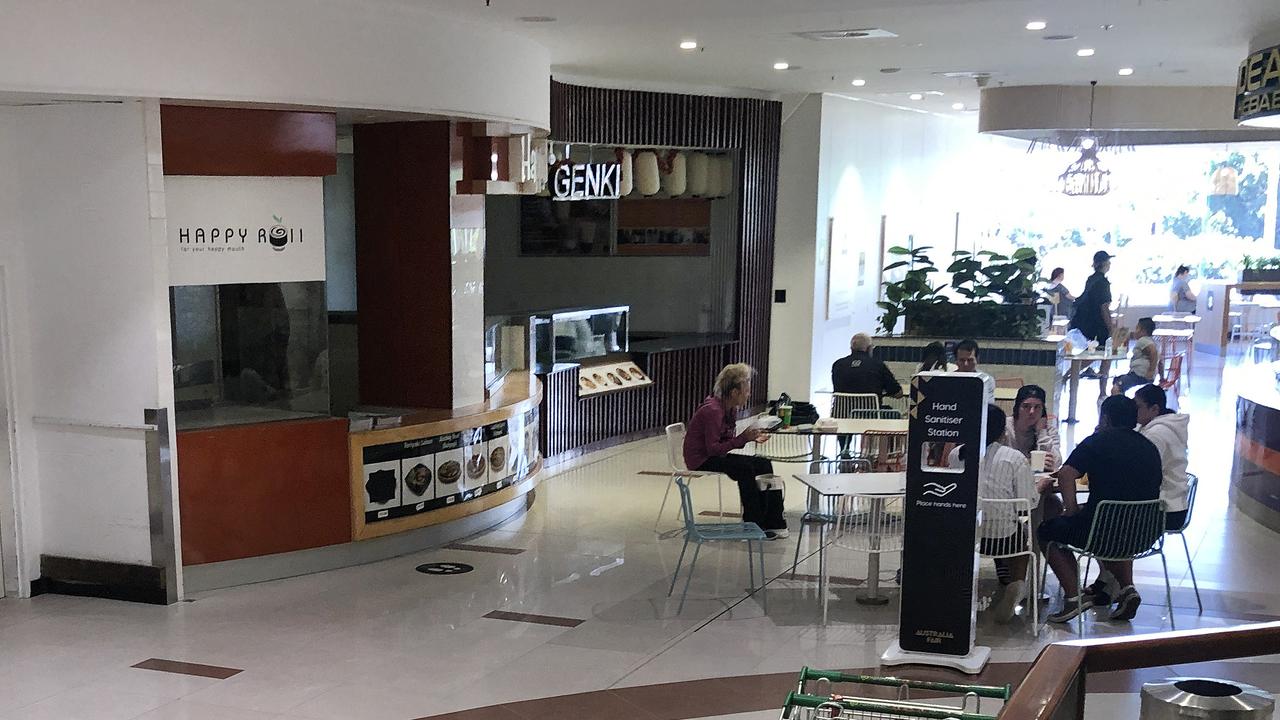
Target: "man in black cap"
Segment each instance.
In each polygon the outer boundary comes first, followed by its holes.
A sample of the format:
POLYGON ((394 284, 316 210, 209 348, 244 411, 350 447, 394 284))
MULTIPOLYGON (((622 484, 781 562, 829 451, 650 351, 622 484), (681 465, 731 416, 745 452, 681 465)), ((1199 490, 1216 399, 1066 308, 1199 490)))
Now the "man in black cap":
MULTIPOLYGON (((1099 349, 1103 347, 1113 331, 1113 323, 1110 310, 1112 299, 1110 283, 1106 276, 1110 268, 1112 255, 1104 251, 1097 251, 1093 257, 1093 265, 1094 273, 1087 279, 1084 290, 1075 302, 1074 313, 1070 322, 1070 328, 1077 329, 1086 337, 1097 342, 1099 349)), ((1099 372, 1100 382, 1100 397, 1106 395, 1106 381, 1109 373, 1110 361, 1103 361, 1099 372)))

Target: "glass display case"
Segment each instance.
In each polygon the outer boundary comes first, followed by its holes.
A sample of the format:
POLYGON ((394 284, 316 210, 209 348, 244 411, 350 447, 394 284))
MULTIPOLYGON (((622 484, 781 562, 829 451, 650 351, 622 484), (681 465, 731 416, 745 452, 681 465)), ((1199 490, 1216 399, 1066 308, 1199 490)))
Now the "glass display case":
POLYGON ((539 367, 549 367, 557 363, 578 363, 629 350, 629 305, 597 308, 575 308, 529 314, 529 328, 534 341, 535 361, 539 367))

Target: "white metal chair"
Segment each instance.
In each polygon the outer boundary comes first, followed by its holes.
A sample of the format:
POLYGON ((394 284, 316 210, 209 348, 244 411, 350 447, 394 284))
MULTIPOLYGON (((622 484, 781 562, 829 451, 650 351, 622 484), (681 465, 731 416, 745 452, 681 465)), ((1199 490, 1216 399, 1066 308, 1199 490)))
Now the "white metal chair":
POLYGON ((820 436, 796 433, 770 433, 767 442, 753 445, 755 455, 774 462, 793 463, 807 463, 813 460, 814 442, 819 440, 820 436))
POLYGON ((909 407, 909 397, 905 394, 900 397, 885 397, 881 399, 881 417, 885 419, 904 419, 908 417, 909 407))
POLYGON ((666 427, 665 432, 668 444, 668 454, 671 467, 671 481, 667 486, 655 523, 655 532, 659 525, 668 500, 671 488, 679 477, 702 477, 715 476, 717 483, 718 508, 721 518, 724 513, 722 483, 727 477, 722 473, 700 472, 692 472, 686 466, 683 455, 683 445, 687 430, 685 423, 674 423, 666 427))
POLYGON ((1191 522, 1198 485, 1198 476, 1187 472, 1188 487, 1187 492, 1187 506, 1186 515, 1181 527, 1175 530, 1166 530, 1166 534, 1176 534, 1181 538, 1186 555, 1188 567, 1193 584, 1199 610, 1203 613, 1203 607, 1194 571, 1188 543, 1185 536, 1185 531, 1191 522))
POLYGON ((832 394, 832 408, 831 417, 847 419, 878 419, 880 415, 880 396, 873 393, 841 393, 837 392, 832 394))
MULTIPOLYGON (((836 547, 868 555, 868 576, 879 576, 879 555, 885 553, 901 553, 904 545, 904 518, 905 494, 899 493, 888 495, 851 494, 840 499, 835 518, 836 522, 832 543, 836 547)), ((823 620, 825 625, 827 615, 828 597, 823 595, 823 620)), ((824 564, 823 571, 829 578, 830 562, 824 564)), ((829 587, 827 580, 823 578, 822 585, 829 587)))
MULTIPOLYGON (((812 462, 809 467, 809 474, 825 474, 871 472, 871 464, 869 460, 861 458, 851 459, 823 460, 812 462)), ((803 535, 812 522, 825 523, 835 523, 835 516, 829 513, 806 511, 801 517, 791 571, 791 578, 795 579, 799 560, 800 549, 803 544, 803 535)))
MULTIPOLYGON (((1103 500, 1094 509, 1090 530, 1084 547, 1064 546, 1077 553, 1077 566, 1082 559, 1086 562, 1077 582, 1083 588, 1092 560, 1115 562, 1134 561, 1156 555, 1160 556, 1164 569, 1167 605, 1171 627, 1174 627, 1174 614, 1166 561, 1163 551, 1165 531, 1165 512, 1163 502, 1158 499, 1146 501, 1125 501, 1103 500)), ((1084 634, 1083 591, 1079 588, 1075 588, 1079 609, 1078 619, 1080 634, 1084 634)))
POLYGON ((1038 635, 1040 631, 1038 599, 1042 582, 1039 566, 1040 561, 1034 538, 1034 528, 1030 526, 1033 508, 1031 501, 1025 498, 1003 499, 978 499, 983 519, 983 528, 990 529, 997 524, 1016 529, 1005 537, 982 538, 979 556, 990 559, 1008 559, 1026 556, 1030 558, 1029 576, 1030 580, 1030 590, 1026 602, 1031 607, 1033 632, 1038 635))

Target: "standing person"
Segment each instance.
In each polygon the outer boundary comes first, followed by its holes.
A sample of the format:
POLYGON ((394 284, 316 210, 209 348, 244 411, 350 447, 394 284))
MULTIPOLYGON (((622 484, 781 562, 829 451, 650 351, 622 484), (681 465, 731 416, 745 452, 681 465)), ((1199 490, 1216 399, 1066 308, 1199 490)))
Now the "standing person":
MULTIPOLYGON (((982 524, 980 530, 980 546, 984 555, 1007 554, 1026 547, 1026 534, 1016 512, 1006 503, 983 501, 1027 498, 1033 508, 1039 498, 1031 468, 1026 458, 1017 450, 1006 445, 1008 423, 1004 411, 992 403, 988 408, 986 431, 987 447, 979 466, 979 506, 982 512, 982 524)), ((1026 596, 1026 577, 1029 559, 1026 555, 1012 558, 996 558, 994 562, 1002 589, 1001 595, 993 607, 993 615, 998 622, 1006 622, 1012 618, 1018 605, 1026 596)))
POLYGON ((995 389, 995 380, 991 375, 979 369, 978 365, 980 352, 980 347, 974 339, 966 339, 957 344, 954 352, 956 369, 957 372, 970 372, 978 374, 983 381, 986 401, 989 405, 994 403, 995 389))
POLYGON ((882 397, 901 397, 902 387, 885 363, 872 355, 872 342, 870 336, 864 333, 857 333, 851 339, 850 346, 851 354, 834 362, 831 371, 833 388, 838 393, 874 394, 882 397))
POLYGON ((1050 297, 1055 308, 1054 315, 1070 318, 1076 297, 1070 293, 1063 284, 1065 273, 1064 268, 1058 267, 1051 271, 1050 284, 1045 292, 1050 297))
POLYGON ((1024 457, 1029 458, 1032 451, 1042 451, 1046 453, 1045 471, 1055 471, 1059 466, 1062 460, 1057 422, 1049 422, 1045 390, 1038 385, 1023 385, 1018 391, 1014 401, 1013 414, 1008 420, 1005 444, 1021 453, 1024 457))
POLYGON ((1176 313, 1195 313, 1197 296, 1191 289, 1189 282, 1190 268, 1185 265, 1181 265, 1176 269, 1170 290, 1170 299, 1169 310, 1176 313))
POLYGON ((926 345, 921 354, 921 361, 918 372, 941 371, 949 371, 953 369, 949 367, 946 361, 946 352, 945 347, 940 341, 934 341, 926 345))
POLYGON ((783 513, 783 495, 781 490, 761 491, 756 480, 757 475, 773 474, 770 460, 754 456, 730 454, 731 450, 740 449, 752 442, 763 443, 767 438, 762 431, 753 427, 736 434, 736 417, 738 409, 745 407, 749 402, 753 369, 745 364, 731 364, 722 369, 715 381, 712 395, 706 398, 690 419, 683 447, 685 463, 689 470, 724 473, 738 484, 744 522, 755 524, 765 531, 770 540, 787 537, 789 533, 783 513))
MULTIPOLYGON (((1097 251, 1093 257, 1093 266, 1094 272, 1087 280, 1084 290, 1074 303, 1074 308, 1069 327, 1078 330, 1087 338, 1096 342, 1099 348, 1103 347, 1113 331, 1113 323, 1109 306, 1112 301, 1111 286, 1106 274, 1110 269, 1112 256, 1104 251, 1097 251)), ((1110 361, 1102 361, 1099 374, 1095 375, 1089 369, 1082 373, 1082 377, 1100 377, 1099 396, 1106 395, 1106 382, 1110 367, 1110 361)))
POLYGON ((1136 341, 1131 355, 1129 372, 1114 379, 1111 395, 1122 394, 1133 387, 1153 383, 1156 370, 1159 366, 1159 352, 1153 337, 1156 326, 1152 317, 1140 318, 1133 334, 1136 341))
MULTIPOLYGON (((1055 476, 1062 498, 1064 513, 1041 523, 1037 533, 1046 558, 1066 595, 1063 609, 1047 618, 1052 623, 1066 623, 1094 605, 1093 595, 1081 589, 1075 557, 1065 546, 1085 547, 1089 539, 1095 505, 1105 500, 1146 501, 1159 499, 1162 481, 1160 456, 1156 446, 1134 429, 1137 423, 1137 403, 1123 395, 1107 397, 1101 405, 1099 426, 1094 434, 1082 440, 1055 476), (1076 481, 1085 474, 1089 477, 1089 502, 1080 507, 1076 500, 1076 481)), ((1108 562, 1101 563, 1116 579, 1121 589, 1116 600, 1123 607, 1135 610, 1142 600, 1133 586, 1132 563, 1108 562)), ((1039 482, 1039 491, 1046 492, 1055 480, 1048 478, 1039 482)), ((1133 545, 1157 540, 1153 538, 1133 538, 1133 545)))

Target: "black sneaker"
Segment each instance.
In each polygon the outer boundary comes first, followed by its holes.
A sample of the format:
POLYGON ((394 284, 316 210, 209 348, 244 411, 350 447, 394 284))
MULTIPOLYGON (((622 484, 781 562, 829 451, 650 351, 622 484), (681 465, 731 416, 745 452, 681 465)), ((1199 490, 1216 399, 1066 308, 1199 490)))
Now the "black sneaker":
POLYGON ((1117 598, 1117 607, 1109 614, 1109 619, 1113 621, 1120 621, 1125 622, 1130 621, 1134 618, 1141 603, 1141 597, 1133 586, 1128 586, 1121 590, 1117 598))
POLYGON ((1092 597, 1094 607, 1106 607, 1112 605, 1112 600, 1106 589, 1105 583, 1100 580, 1098 580, 1086 588, 1085 592, 1092 597))
POLYGON ((1083 612, 1088 610, 1093 607, 1092 596, 1083 593, 1078 601, 1076 597, 1066 598, 1062 609, 1058 612, 1050 615, 1046 618, 1048 622, 1055 623, 1066 623, 1074 619, 1083 612))

